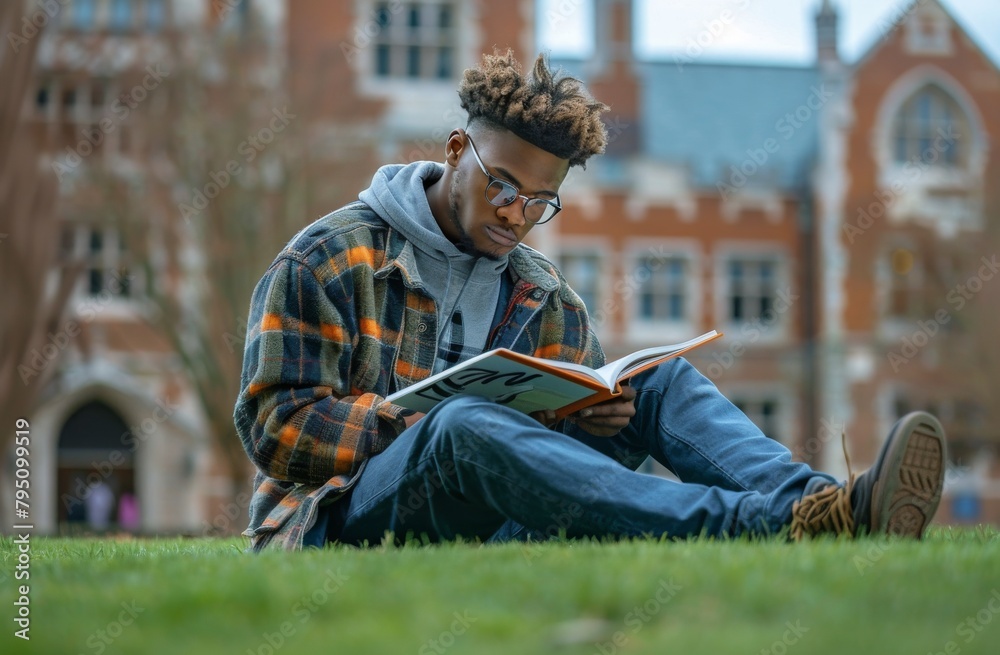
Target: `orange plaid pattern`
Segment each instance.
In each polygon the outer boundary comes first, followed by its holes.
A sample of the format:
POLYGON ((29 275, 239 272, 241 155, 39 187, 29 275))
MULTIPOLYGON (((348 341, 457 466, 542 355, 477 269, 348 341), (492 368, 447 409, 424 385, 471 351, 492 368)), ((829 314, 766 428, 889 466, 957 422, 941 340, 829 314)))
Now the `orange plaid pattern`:
MULTIPOLYGON (((330 214, 301 231, 281 252, 255 288, 251 303, 241 385, 233 419, 244 448, 257 468, 250 526, 243 534, 251 537, 253 550, 278 545, 287 549, 301 548, 305 533, 314 525, 319 505, 334 500, 352 485, 366 460, 385 449, 404 428, 403 408, 385 402, 384 396, 430 376, 436 352, 436 302, 422 291, 413 262, 412 246, 364 204, 356 203, 330 214)), ((501 321, 492 329, 488 348, 505 347, 528 354, 599 366, 605 360, 583 305, 553 265, 540 254, 522 244, 509 255, 509 269, 515 284, 501 321)))

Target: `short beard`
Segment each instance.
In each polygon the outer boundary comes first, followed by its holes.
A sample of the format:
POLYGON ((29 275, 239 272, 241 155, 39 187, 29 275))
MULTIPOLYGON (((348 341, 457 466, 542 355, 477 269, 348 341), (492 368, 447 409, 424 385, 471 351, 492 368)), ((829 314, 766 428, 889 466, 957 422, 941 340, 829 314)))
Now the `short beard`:
POLYGON ((494 261, 500 260, 502 256, 498 254, 492 253, 478 249, 474 244, 470 236, 461 224, 459 217, 459 213, 460 205, 459 200, 460 194, 459 190, 460 174, 457 170, 453 177, 448 196, 449 212, 449 219, 457 231, 459 236, 458 242, 455 246, 462 252, 477 257, 482 257, 494 261))

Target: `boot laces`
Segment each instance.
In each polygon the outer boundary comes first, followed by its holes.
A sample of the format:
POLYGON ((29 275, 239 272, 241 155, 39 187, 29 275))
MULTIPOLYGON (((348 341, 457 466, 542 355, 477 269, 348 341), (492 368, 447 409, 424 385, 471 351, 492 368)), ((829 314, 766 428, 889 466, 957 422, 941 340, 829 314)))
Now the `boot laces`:
POLYGON ((800 541, 803 537, 826 533, 854 535, 855 528, 851 496, 855 481, 846 444, 846 434, 842 431, 842 446, 848 470, 848 479, 845 485, 830 484, 819 491, 805 496, 793 504, 790 535, 793 540, 800 541))

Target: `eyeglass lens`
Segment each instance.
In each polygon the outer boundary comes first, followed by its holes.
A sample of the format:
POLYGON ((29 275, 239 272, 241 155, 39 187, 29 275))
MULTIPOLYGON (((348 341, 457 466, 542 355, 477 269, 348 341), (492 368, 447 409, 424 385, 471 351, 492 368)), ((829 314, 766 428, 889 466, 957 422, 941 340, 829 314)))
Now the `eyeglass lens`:
MULTIPOLYGON (((487 187, 487 197, 490 203, 496 206, 503 206, 511 204, 518 198, 518 190, 513 186, 501 180, 493 180, 487 187)), ((543 200, 533 198, 526 201, 524 208, 524 214, 526 219, 533 222, 537 222, 548 218, 555 213, 556 208, 543 200)))

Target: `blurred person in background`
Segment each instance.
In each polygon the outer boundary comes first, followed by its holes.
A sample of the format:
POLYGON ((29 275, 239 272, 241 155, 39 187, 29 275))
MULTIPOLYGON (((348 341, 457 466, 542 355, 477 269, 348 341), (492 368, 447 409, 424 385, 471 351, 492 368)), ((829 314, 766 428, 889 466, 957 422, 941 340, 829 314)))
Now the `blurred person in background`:
POLYGON ((84 500, 87 524, 90 530, 97 532, 104 532, 110 527, 112 514, 115 508, 115 496, 110 486, 102 480, 98 480, 90 485, 86 496, 84 500))

